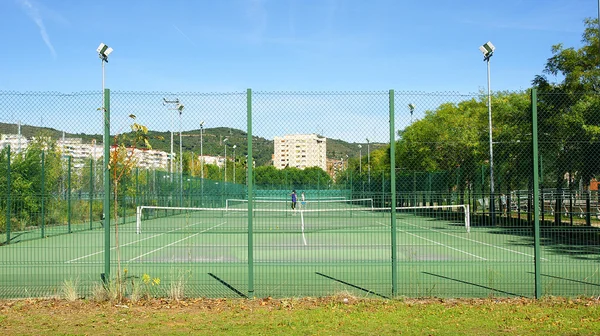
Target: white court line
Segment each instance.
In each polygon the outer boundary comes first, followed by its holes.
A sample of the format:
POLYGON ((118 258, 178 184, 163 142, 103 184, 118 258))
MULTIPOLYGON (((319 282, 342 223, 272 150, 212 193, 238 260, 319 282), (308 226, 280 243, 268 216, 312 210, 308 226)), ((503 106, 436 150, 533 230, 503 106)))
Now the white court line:
MULTIPOLYGON (((476 243, 506 251, 534 258, 535 256, 530 254, 498 246, 463 237, 456 235, 444 232, 429 228, 423 227, 403 221, 400 221, 400 222, 413 226, 423 229, 434 231, 434 232, 446 235, 476 243)), ((540 258, 543 260, 548 261, 548 259, 544 258, 540 258)))
POLYGON ((153 253, 173 245, 191 238, 215 228, 227 223, 227 221, 226 221, 212 227, 199 232, 187 237, 174 242, 169 244, 153 250, 138 256, 127 261, 130 262, 136 260, 145 256, 153 253))
MULTIPOLYGON (((197 225, 202 223, 203 222, 198 222, 186 226, 181 228, 174 229, 166 232, 155 235, 131 242, 126 244, 120 245, 120 247, 122 247, 130 245, 150 239, 154 238, 170 233, 187 228, 193 226, 197 225)), ((106 252, 103 250, 98 252, 97 252, 80 257, 67 261, 64 262, 66 263, 70 263, 86 258, 106 252)), ((115 247, 110 248, 110 250, 112 250, 116 249, 116 245, 115 247)))
MULTIPOLYGON (((425 238, 420 236, 397 228, 397 231, 400 231, 410 235, 424 240, 449 249, 480 259, 484 260, 488 260, 488 259, 459 249, 446 245, 436 241, 425 238)), ((384 226, 389 226, 384 224, 377 221, 377 223, 384 226)))

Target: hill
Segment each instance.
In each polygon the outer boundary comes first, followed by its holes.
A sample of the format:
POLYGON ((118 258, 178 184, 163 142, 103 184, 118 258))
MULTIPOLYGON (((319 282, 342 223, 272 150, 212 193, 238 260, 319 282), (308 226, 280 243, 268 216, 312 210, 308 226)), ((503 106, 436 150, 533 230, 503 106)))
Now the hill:
MULTIPOLYGON (((205 128, 202 137, 202 151, 203 155, 220 156, 224 155, 223 139, 228 138, 228 156, 233 154, 232 146, 236 145, 235 152, 237 156, 247 155, 247 133, 241 130, 223 127, 205 128)), ((328 139, 326 153, 327 159, 358 158, 360 152, 358 146, 363 145, 362 154, 367 155, 367 143, 351 143, 338 139, 328 139)), ((254 158, 258 166, 271 164, 271 156, 273 152, 273 140, 255 136, 253 140, 254 158)), ((182 132, 182 147, 184 152, 192 152, 199 155, 201 150, 201 142, 200 129, 182 132)), ((58 139, 63 137, 63 131, 51 128, 21 125, 21 134, 28 138, 39 135, 43 135, 58 139)), ((169 152, 171 144, 171 132, 160 132, 149 130, 150 143, 153 149, 169 152)), ((90 143, 95 138, 98 143, 102 143, 102 136, 98 134, 87 134, 81 133, 77 134, 64 132, 64 138, 81 138, 83 143, 90 143)), ((17 134, 18 128, 17 124, 0 123, 0 134, 17 134)), ((173 132, 173 148, 175 152, 179 152, 179 141, 180 137, 178 132, 173 132)), ((386 145, 380 143, 370 143, 371 151, 386 145)))

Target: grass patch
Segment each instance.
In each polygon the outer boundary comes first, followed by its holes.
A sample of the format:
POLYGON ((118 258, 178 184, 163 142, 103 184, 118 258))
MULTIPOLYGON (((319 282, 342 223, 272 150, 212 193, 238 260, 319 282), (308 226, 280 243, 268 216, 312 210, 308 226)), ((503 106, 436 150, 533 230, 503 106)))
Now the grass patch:
POLYGON ((143 299, 123 305, 108 301, 101 302, 85 300, 68 301, 64 300, 22 300, 0 301, 0 316, 5 334, 42 334, 51 330, 53 334, 97 334, 101 329, 113 334, 135 333, 140 334, 161 334, 198 333, 220 335, 270 335, 341 334, 347 335, 366 334, 388 335, 407 334, 500 335, 512 334, 527 335, 555 335, 559 334, 580 335, 600 334, 600 300, 593 298, 565 299, 561 298, 546 298, 542 300, 518 299, 474 299, 446 300, 436 299, 420 300, 408 299, 398 300, 366 299, 353 296, 348 293, 340 293, 328 298, 253 299, 143 299))

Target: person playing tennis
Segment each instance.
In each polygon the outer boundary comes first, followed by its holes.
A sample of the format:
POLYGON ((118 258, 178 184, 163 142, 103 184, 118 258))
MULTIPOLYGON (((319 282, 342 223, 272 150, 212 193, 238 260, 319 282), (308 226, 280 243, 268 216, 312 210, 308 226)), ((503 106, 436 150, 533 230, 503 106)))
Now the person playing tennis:
POLYGON ((301 208, 304 208, 306 204, 305 192, 303 191, 301 194, 301 208))
POLYGON ((292 190, 291 197, 291 209, 295 211, 296 210, 297 196, 296 191, 294 190, 292 190))

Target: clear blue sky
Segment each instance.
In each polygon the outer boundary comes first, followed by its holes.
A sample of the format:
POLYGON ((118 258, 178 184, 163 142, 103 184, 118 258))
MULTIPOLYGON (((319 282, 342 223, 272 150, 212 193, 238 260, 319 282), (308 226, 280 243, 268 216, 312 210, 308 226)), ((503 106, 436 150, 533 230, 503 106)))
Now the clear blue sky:
POLYGON ((106 86, 113 90, 187 92, 228 92, 249 89, 271 91, 372 90, 476 92, 486 87, 486 68, 478 47, 490 39, 497 48, 492 63, 492 90, 515 90, 528 88, 535 74, 540 74, 553 44, 561 43, 579 48, 584 18, 597 16, 597 0, 544 0, 462 1, 354 0, 125 0, 0 0, 0 90, 23 91, 56 91, 66 93, 101 89, 101 71, 96 49, 101 41, 115 49, 107 66, 106 86))

